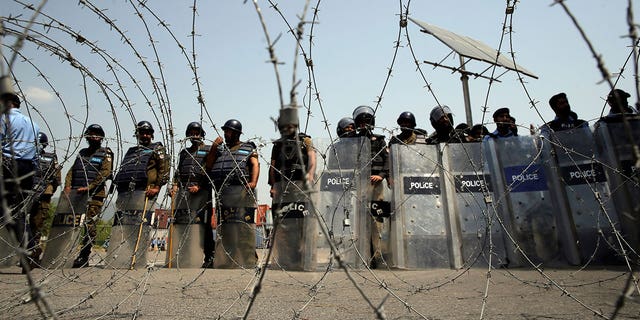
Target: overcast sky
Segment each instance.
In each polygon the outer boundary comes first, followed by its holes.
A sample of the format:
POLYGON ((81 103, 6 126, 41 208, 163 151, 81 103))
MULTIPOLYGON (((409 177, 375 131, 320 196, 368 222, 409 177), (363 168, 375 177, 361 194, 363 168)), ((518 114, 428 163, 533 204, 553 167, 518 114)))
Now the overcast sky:
MULTIPOLYGON (((252 138, 263 145, 260 202, 270 202, 265 185, 271 140, 279 137, 269 117, 277 117, 280 105, 273 67, 268 61, 267 42, 252 1, 197 1, 197 16, 192 20, 192 1, 147 2, 151 11, 123 0, 94 1, 110 23, 76 1, 49 1, 37 20, 50 26, 35 25, 30 35, 50 48, 37 47, 34 41, 27 41, 12 70, 28 100, 27 110, 54 142, 60 157, 74 159, 77 148, 86 145, 79 137, 86 123, 99 123, 105 127, 110 146, 118 152, 119 159, 132 143, 134 122, 150 120, 157 129, 156 139, 170 145, 170 129, 174 129, 174 140, 182 139, 188 122, 204 120, 208 140, 216 137, 212 124, 218 128, 229 118, 239 119, 244 125, 244 139, 252 138), (192 39, 195 45, 197 71, 206 109, 199 106, 193 70, 192 39), (58 30, 60 26, 83 36, 79 39, 58 30), (50 52, 54 49, 66 56, 74 59, 63 59, 50 52), (151 13, 166 23, 169 33, 151 13), (194 24, 196 37, 190 36, 194 24)), ((388 136, 396 129, 395 120, 402 111, 414 111, 419 126, 433 132, 428 120, 429 111, 438 103, 450 106, 456 123, 466 121, 459 74, 421 62, 425 60, 455 67, 460 63, 447 47, 409 21, 406 29, 399 29, 400 4, 407 5, 407 1, 326 1, 320 2, 313 31, 313 45, 309 41, 312 24, 306 24, 302 47, 313 62, 313 90, 308 92, 309 74, 302 58, 298 56, 298 104, 310 108, 310 118, 305 108, 300 110, 301 123, 308 123, 307 132, 315 138, 329 138, 325 122, 334 136, 336 122, 362 104, 374 106, 382 92, 382 99, 377 112, 377 132, 388 136), (420 63, 421 73, 416 67, 410 48, 420 63), (390 69, 392 75, 383 94, 383 87, 390 69), (399 46, 394 60, 395 45, 400 31, 399 46)), ((564 10, 550 0, 525 1, 517 4, 512 16, 505 16, 506 1, 414 1, 409 2, 409 16, 478 40, 509 55, 513 50, 517 63, 537 75, 538 79, 524 76, 525 84, 519 83, 517 73, 496 69, 500 83, 474 77, 469 82, 474 123, 482 122, 484 105, 489 109, 484 121, 493 130, 490 114, 497 108, 508 106, 521 126, 540 125, 554 117, 546 101, 555 93, 566 91, 573 109, 585 120, 597 119, 605 106, 603 98, 609 91, 586 44, 564 10), (512 32, 503 32, 504 21, 512 32), (538 104, 532 109, 530 98, 538 104)), ((580 23, 610 72, 617 73, 624 69, 618 86, 633 94, 632 101, 637 101, 633 88, 633 63, 625 64, 630 53, 626 12, 627 0, 572 0, 565 2, 580 23)), ((259 1, 272 42, 278 39, 274 47, 286 103, 292 82, 295 43, 286 23, 295 27, 305 1, 281 1, 278 6, 284 18, 265 1, 259 1)), ((1 9, 0 16, 27 19, 33 12, 11 1, 1 9)), ((472 62, 467 66, 469 71, 482 72, 490 66, 486 63, 472 62)), ((14 44, 12 37, 3 38, 3 56, 8 58, 12 52, 5 46, 14 44)), ((312 1, 305 20, 311 21, 318 1, 312 1)), ((9 20, 6 29, 21 29, 9 20)), ((177 142, 173 146, 175 154, 184 146, 177 142)), ((73 161, 66 161, 65 172, 73 161)))

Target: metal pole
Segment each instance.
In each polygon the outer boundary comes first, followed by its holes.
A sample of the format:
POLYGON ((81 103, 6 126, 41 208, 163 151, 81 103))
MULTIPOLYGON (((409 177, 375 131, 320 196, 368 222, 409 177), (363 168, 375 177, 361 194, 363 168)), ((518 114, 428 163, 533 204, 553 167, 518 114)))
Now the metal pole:
POLYGON ((464 60, 463 56, 459 55, 460 65, 461 80, 462 84, 463 94, 465 107, 466 119, 467 124, 471 127, 473 126, 472 116, 471 109, 470 96, 468 82, 469 79, 464 66, 464 60))

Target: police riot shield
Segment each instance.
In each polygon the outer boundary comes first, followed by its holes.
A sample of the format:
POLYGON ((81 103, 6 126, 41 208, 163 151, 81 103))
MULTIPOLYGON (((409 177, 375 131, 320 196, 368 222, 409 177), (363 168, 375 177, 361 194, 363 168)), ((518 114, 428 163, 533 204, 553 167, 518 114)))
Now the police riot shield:
POLYGON ((200 268, 204 259, 204 221, 201 220, 203 216, 202 212, 209 210, 209 206, 211 199, 211 195, 208 190, 204 189, 196 193, 189 193, 186 189, 180 188, 175 195, 173 201, 173 217, 168 239, 168 246, 169 250, 167 254, 166 261, 167 267, 176 268, 200 268))
POLYGON ((483 142, 483 149, 491 170, 493 190, 495 196, 493 202, 499 215, 499 221, 504 227, 508 261, 508 267, 528 266, 528 260, 535 264, 556 265, 566 264, 560 250, 556 219, 547 184, 548 176, 544 169, 541 159, 541 152, 536 138, 529 136, 493 139, 483 142))
POLYGON ((453 236, 449 219, 445 210, 447 200, 442 183, 441 162, 437 146, 420 144, 408 145, 393 144, 391 148, 391 173, 394 197, 393 205, 395 213, 391 220, 391 241, 394 265, 398 268, 412 269, 442 267, 455 267, 454 259, 453 236))
POLYGON ((271 262, 275 267, 292 271, 316 271, 316 231, 317 221, 313 213, 312 201, 309 197, 310 194, 302 181, 281 181, 274 184, 275 193, 273 201, 272 211, 275 227, 273 254, 271 262))
POLYGON ((242 185, 224 185, 218 192, 216 211, 218 224, 216 231, 216 235, 214 261, 214 268, 254 268, 257 263, 255 214, 257 205, 256 194, 242 185))
POLYGON ((45 244, 45 249, 41 264, 45 268, 49 268, 53 269, 61 267, 66 268, 70 268, 73 264, 74 259, 78 254, 82 238, 83 231, 80 227, 84 221, 86 212, 88 207, 88 193, 78 193, 76 189, 72 189, 68 195, 62 193, 55 212, 49 236, 45 244))
POLYGON ((559 224, 559 235, 567 237, 563 243, 564 251, 568 261, 573 264, 587 263, 604 264, 620 263, 617 253, 620 248, 615 233, 615 229, 620 227, 617 214, 610 196, 610 192, 604 168, 601 163, 595 161, 595 144, 590 130, 586 127, 568 131, 554 132, 542 142, 545 146, 544 158, 550 177, 550 186, 559 224))
POLYGON ((461 261, 466 267, 477 266, 489 266, 498 267, 504 265, 507 261, 502 229, 496 217, 496 212, 492 204, 494 197, 489 170, 485 163, 481 143, 453 143, 440 146, 443 152, 442 158, 444 183, 447 197, 446 207, 453 222, 456 218, 459 224, 461 247, 461 261))
MULTIPOLYGON (((640 199, 640 173, 635 156, 635 150, 640 142, 640 120, 636 117, 628 117, 628 128, 621 121, 611 122, 602 121, 597 124, 594 133, 598 158, 605 166, 612 198, 621 223, 624 240, 636 253, 640 251, 640 213, 637 200, 640 199)), ((624 250, 629 253, 628 248, 624 250)))
POLYGON ((150 244, 150 227, 149 222, 155 198, 147 198, 144 191, 139 190, 127 192, 119 193, 116 202, 116 211, 110 237, 110 243, 105 260, 106 268, 127 269, 131 269, 146 268, 147 260, 147 249, 150 244))
POLYGON ((324 157, 318 157, 318 182, 316 186, 318 193, 318 199, 316 209, 320 217, 318 232, 318 247, 317 260, 319 266, 326 266, 332 263, 334 254, 331 249, 330 242, 335 247, 343 262, 351 267, 358 268, 366 265, 371 256, 371 229, 372 221, 369 211, 370 198, 367 189, 369 184, 371 159, 369 140, 361 137, 342 138, 332 143, 320 141, 314 142, 320 150, 324 150, 324 157))

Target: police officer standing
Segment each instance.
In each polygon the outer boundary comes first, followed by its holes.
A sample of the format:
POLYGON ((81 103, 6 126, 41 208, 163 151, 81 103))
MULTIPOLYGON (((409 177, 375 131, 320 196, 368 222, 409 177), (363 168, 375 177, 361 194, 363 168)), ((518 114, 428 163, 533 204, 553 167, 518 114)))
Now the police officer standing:
POLYGON ((336 128, 336 132, 338 136, 338 138, 353 137, 354 137, 356 133, 355 128, 355 121, 350 117, 345 117, 341 119, 340 119, 338 123, 336 128))
POLYGON ((455 130, 453 124, 454 122, 452 113, 449 107, 445 105, 434 107, 430 113, 430 121, 435 131, 434 133, 427 138, 427 144, 452 143, 462 143, 463 139, 455 130))
POLYGON ((496 124, 496 129, 494 132, 490 133, 483 138, 484 140, 505 138, 518 136, 516 132, 514 132, 513 127, 515 127, 515 120, 510 116, 510 112, 509 108, 504 107, 496 110, 493 114, 493 119, 496 124))
POLYGON ((214 268, 254 268, 257 262, 255 223, 255 214, 257 203, 255 189, 257 185, 259 174, 259 163, 255 144, 251 142, 244 142, 239 139, 242 132, 242 124, 237 119, 229 119, 222 127, 224 134, 224 144, 222 137, 217 137, 206 159, 206 167, 214 183, 217 201, 216 210, 218 216, 217 239, 215 246, 214 268))
POLYGON ((34 198, 36 202, 32 206, 30 214, 29 223, 31 232, 29 244, 31 252, 30 256, 32 267, 39 267, 42 250, 40 246, 40 240, 45 221, 49 215, 51 199, 56 190, 61 183, 61 166, 59 166, 57 156, 55 152, 47 152, 46 148, 48 145, 48 136, 41 131, 38 136, 38 169, 34 177, 34 198))
POLYGON ((422 129, 416 129, 416 120, 414 114, 408 111, 405 111, 400 114, 397 120, 397 124, 400 126, 401 134, 394 136, 390 139, 389 145, 395 144, 397 143, 402 144, 409 145, 417 143, 424 143, 426 139, 426 130, 422 129))
POLYGON ((388 152, 384 136, 373 133, 375 122, 374 110, 368 106, 359 106, 353 112, 353 118, 356 125, 357 135, 361 137, 365 137, 370 140, 371 148, 370 152, 371 158, 371 164, 370 183, 368 191, 372 206, 376 205, 384 210, 374 212, 371 210, 373 221, 371 229, 371 255, 370 268, 376 268, 382 261, 382 238, 381 234, 384 220, 384 216, 388 216, 390 212, 390 207, 389 202, 384 201, 384 191, 383 180, 388 178, 389 172, 388 152), (377 212, 382 212, 381 216, 377 212))
POLYGON ((541 129, 541 135, 549 136, 551 132, 555 132, 574 129, 575 128, 588 128, 588 123, 581 119, 579 119, 576 113, 572 111, 567 97, 565 93, 559 93, 549 98, 549 105, 555 114, 555 118, 552 121, 545 123, 541 129))
POLYGON ((83 225, 84 227, 84 234, 81 251, 73 263, 73 268, 88 267, 89 257, 97 234, 96 225, 97 219, 99 219, 104 200, 107 194, 105 184, 107 179, 111 178, 113 167, 113 153, 111 149, 107 147, 102 147, 102 142, 105 136, 105 132, 101 126, 97 124, 91 124, 86 129, 84 135, 89 146, 80 150, 71 168, 66 174, 64 192, 67 197, 73 192, 78 195, 86 194, 88 201, 83 225))
MULTIPOLYGON (((131 269, 136 266, 136 255, 140 255, 146 259, 146 251, 148 236, 148 229, 143 229, 143 226, 150 216, 149 211, 157 196, 161 189, 169 180, 169 162, 165 148, 161 142, 152 142, 154 129, 149 121, 140 121, 136 126, 136 136, 139 144, 128 149, 120 165, 120 169, 114 180, 118 193, 118 210, 114 218, 114 226, 122 226, 121 230, 125 237, 130 237, 129 231, 137 230, 138 237, 129 243, 135 243, 135 247, 128 249, 135 249, 131 253, 131 269), (144 250, 139 251, 140 247, 144 250)), ((111 244, 108 249, 112 252, 120 249, 114 240, 112 228, 111 244)), ((116 267, 124 266, 124 261, 120 261, 121 265, 116 267)))
POLYGON ((281 138, 273 142, 269 173, 270 194, 273 200, 272 210, 275 214, 276 228, 274 247, 275 259, 278 265, 287 270, 315 270, 315 233, 315 219, 308 214, 312 212, 311 203, 308 199, 310 186, 313 182, 316 164, 316 156, 310 136, 298 132, 299 123, 297 108, 292 107, 281 108, 278 123, 281 138))
MULTIPOLYGON (((198 233, 203 235, 204 240, 202 244, 204 253, 203 268, 213 268, 214 242, 211 224, 212 211, 211 192, 211 184, 205 168, 205 159, 211 147, 204 143, 205 132, 199 122, 190 122, 187 127, 185 134, 191 143, 190 147, 180 150, 177 168, 174 174, 173 185, 171 195, 179 206, 175 208, 174 225, 187 225, 197 223, 202 226, 201 230, 192 230, 191 237, 198 233)), ((179 239, 186 235, 176 234, 170 239, 170 243, 175 239, 179 239)), ((172 251, 176 250, 175 245, 171 244, 172 251)), ((180 255, 189 258, 193 258, 187 255, 180 255)), ((173 255, 171 251, 169 258, 173 255)), ((184 265, 190 263, 185 261, 184 265)))
MULTIPOLYGON (((0 95, 0 101, 3 105, 4 114, 0 114, 0 139, 2 150, 2 170, 5 190, 1 190, 14 221, 11 225, 5 221, 6 226, 12 229, 21 245, 28 241, 28 236, 25 232, 26 228, 26 214, 31 205, 25 201, 33 187, 33 174, 36 170, 37 156, 37 136, 39 132, 39 126, 26 116, 21 113, 19 109, 21 103, 19 97, 14 92, 5 92, 0 95)), ((10 252, 4 252, 0 258, 4 258, 10 252)), ((25 265, 22 272, 26 271, 25 265)))

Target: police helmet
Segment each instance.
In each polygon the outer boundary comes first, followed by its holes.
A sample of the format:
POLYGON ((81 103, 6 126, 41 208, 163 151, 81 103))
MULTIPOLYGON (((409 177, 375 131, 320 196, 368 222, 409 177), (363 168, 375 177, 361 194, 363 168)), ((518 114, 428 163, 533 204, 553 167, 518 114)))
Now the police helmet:
POLYGON ((226 121, 224 125, 221 127, 224 131, 224 129, 228 129, 239 133, 242 133, 242 126, 241 122, 235 119, 231 119, 227 121, 226 121))
POLYGON ((205 136, 205 132, 200 122, 192 122, 188 124, 188 125, 185 132, 185 136, 189 136, 189 132, 193 130, 199 130, 200 132, 200 136, 203 137, 205 136))
POLYGON ((355 122, 353 118, 349 117, 345 117, 341 119, 340 119, 337 125, 337 126, 336 130, 339 137, 343 135, 345 133, 344 129, 350 125, 354 126, 354 130, 355 128, 355 122))
POLYGON ((136 127, 136 133, 145 132, 149 132, 153 135, 154 131, 152 124, 150 122, 146 121, 143 120, 138 123, 136 127))
POLYGON ((98 136, 102 138, 106 137, 105 136, 105 133, 103 129, 100 125, 96 124, 90 124, 86 129, 84 134, 87 136, 93 135, 94 136, 98 136))
POLYGON ((409 128, 414 128, 416 125, 416 121, 415 117, 413 113, 408 111, 405 111, 400 114, 397 120, 397 124, 401 126, 401 122, 406 121, 408 121, 410 124, 409 128))
POLYGON ((363 123, 370 124, 368 125, 374 126, 375 124, 375 118, 374 111, 371 107, 363 105, 358 107, 353 111, 353 118, 356 124, 363 123))
POLYGON ((38 135, 38 142, 43 148, 47 146, 48 144, 48 137, 45 133, 41 132, 39 132, 38 135))

